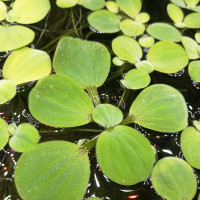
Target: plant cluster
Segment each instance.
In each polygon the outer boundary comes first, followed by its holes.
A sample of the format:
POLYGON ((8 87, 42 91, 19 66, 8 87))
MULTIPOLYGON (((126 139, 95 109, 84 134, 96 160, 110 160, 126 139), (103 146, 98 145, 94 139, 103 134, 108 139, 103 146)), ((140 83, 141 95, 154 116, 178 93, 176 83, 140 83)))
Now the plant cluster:
MULTIPOLYGON (((8 1, 0 1, 0 52, 12 51, 6 60, 2 68, 3 79, 0 80, 0 104, 4 104, 15 96, 17 86, 33 81, 38 81, 30 93, 28 99, 28 104, 30 112, 35 119, 48 126, 70 128, 95 123, 102 127, 102 132, 91 139, 80 140, 77 144, 71 142, 58 140, 39 143, 40 138, 38 130, 31 124, 23 123, 18 126, 14 123, 8 124, 4 119, 0 118, 0 149, 4 148, 8 141, 11 148, 22 154, 17 163, 15 171, 15 183, 19 194, 25 200, 82 200, 87 188, 90 175, 90 165, 88 154, 92 149, 96 147, 96 156, 101 170, 110 180, 122 185, 133 185, 145 180, 150 176, 153 186, 158 194, 169 200, 192 200, 197 190, 197 180, 192 168, 200 169, 200 121, 194 121, 192 126, 188 126, 188 109, 184 98, 178 90, 170 86, 163 84, 149 85, 151 81, 151 74, 154 70, 163 73, 176 73, 187 66, 190 77, 196 82, 200 82, 200 34, 198 30, 200 26, 200 11, 199 0, 171 0, 166 9, 174 25, 162 22, 147 24, 150 19, 150 15, 142 11, 142 0, 118 0, 114 1, 96 0, 57 0, 57 5, 62 8, 68 8, 79 5, 92 11, 87 18, 90 26, 102 33, 119 33, 117 37, 112 40, 112 57, 107 47, 101 43, 67 36, 61 38, 56 48, 52 63, 50 57, 45 51, 27 47, 34 39, 34 32, 28 28, 22 25, 35 23, 43 19, 51 9, 49 0, 22 0, 8 1), (174 157, 166 157, 160 160, 156 160, 156 150, 145 136, 132 127, 133 123, 157 132, 171 134, 181 131, 181 146, 185 159, 174 157), (106 103, 101 103, 97 89, 105 83, 110 71, 111 62, 120 68, 128 62, 134 68, 127 72, 121 82, 124 88, 124 92, 120 101, 117 106, 106 103), (127 90, 133 90, 143 89, 132 103, 128 115, 124 114, 120 108, 124 96, 127 90), (185 29, 197 29, 193 39, 184 34, 185 29), (188 9, 189 14, 184 16, 183 9, 188 9), (147 53, 143 52, 144 47, 148 49, 147 53), (52 73, 52 65, 55 73, 52 73)), ((91 200, 97 200, 100 198, 92 197, 91 200)))

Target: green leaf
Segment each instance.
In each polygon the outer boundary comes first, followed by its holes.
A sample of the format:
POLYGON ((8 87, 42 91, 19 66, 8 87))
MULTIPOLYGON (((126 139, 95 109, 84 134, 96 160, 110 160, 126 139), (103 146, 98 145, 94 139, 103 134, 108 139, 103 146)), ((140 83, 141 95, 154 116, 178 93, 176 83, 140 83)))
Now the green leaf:
POLYGON ((13 137, 10 138, 9 143, 10 147, 16 151, 19 152, 25 152, 27 151, 36 145, 39 141, 39 134, 37 129, 32 125, 27 123, 22 123, 24 124, 20 124, 16 130, 13 137))
POLYGON ((32 42, 35 36, 35 33, 30 29, 23 26, 17 25, 14 25, 10 26, 0 26, 0 39, 1 37, 0 44, 0 52, 4 52, 17 49, 21 47, 25 46, 32 42))
POLYGON ((52 126, 59 127, 71 127, 83 125, 89 123, 91 120, 91 115, 93 110, 93 106, 92 102, 90 98, 87 94, 75 81, 68 77, 61 75, 50 75, 38 81, 35 87, 31 92, 29 96, 29 107, 30 111, 34 118, 45 124, 52 126))
POLYGON ((69 37, 65 37, 60 40, 58 45, 54 56, 53 65, 55 70, 57 74, 67 75, 76 81, 81 87, 85 88, 94 86, 97 87, 101 86, 107 78, 110 68, 111 60, 109 52, 101 43, 90 41, 85 41, 80 39, 76 39, 69 37))
POLYGON ((115 14, 107 10, 99 10, 101 11, 96 11, 91 13, 88 17, 88 22, 91 26, 100 31, 106 33, 112 33, 119 32, 120 30, 120 18, 115 14))
POLYGON ((94 198, 89 198, 86 200, 100 200, 102 199, 98 198, 92 197, 94 198))
POLYGON ((180 42, 181 40, 182 35, 181 34, 176 28, 166 23, 154 23, 147 28, 147 33, 156 39, 161 40, 166 40, 176 42, 180 42))
POLYGON ((183 36, 181 41, 184 47, 189 59, 196 59, 200 57, 198 50, 198 43, 196 41, 189 37, 187 37, 183 36))
POLYGON ((0 119, 0 150, 6 145, 9 139, 8 125, 6 121, 1 118, 0 119))
POLYGON ((109 11, 114 13, 118 13, 119 9, 117 4, 113 1, 107 1, 106 3, 106 7, 109 11))
POLYGON ((15 181, 17 189, 20 195, 23 199, 34 200, 40 200, 44 199, 53 200, 78 200, 82 199, 85 193, 88 184, 90 172, 90 167, 89 160, 87 154, 79 152, 79 147, 72 143, 64 141, 52 141, 39 144, 32 148, 28 151, 22 154, 22 155, 18 161, 15 172, 15 181))
POLYGON ((129 62, 135 64, 133 63, 139 62, 143 55, 142 50, 140 46, 137 41, 129 37, 125 36, 120 36, 116 38, 112 41, 112 48, 115 54, 121 59, 129 62))
POLYGON ((181 136, 181 148, 183 152, 184 156, 189 164, 193 167, 199 169, 200 169, 200 147, 199 149, 200 143, 200 132, 193 127, 189 126, 190 127, 185 128, 182 133, 181 136))
POLYGON ((199 61, 194 61, 189 64, 189 66, 188 71, 190 76, 194 81, 199 82, 200 82, 200 61, 198 60, 199 61))
POLYGON ((130 19, 127 19, 123 20, 120 24, 120 28, 123 33, 128 36, 138 36, 142 34, 145 30, 145 26, 141 23, 136 22, 130 19))
POLYGON ((146 36, 144 36, 139 39, 139 43, 142 47, 149 48, 153 46, 155 41, 153 37, 145 35, 146 36))
POLYGON ((121 82, 126 88, 135 90, 144 88, 148 86, 151 80, 151 79, 149 75, 146 71, 139 69, 134 69, 130 70, 125 76, 123 81, 122 79, 121 82))
POLYGON ((103 8, 104 6, 105 8, 105 0, 79 0, 78 3, 80 5, 81 5, 86 8, 92 10, 98 10, 103 8))
POLYGON ((96 106, 94 110, 93 109, 92 117, 95 122, 101 125, 106 128, 110 128, 115 126, 121 122, 123 118, 123 115, 120 109, 112 105, 108 104, 101 104, 97 106, 96 106))
POLYGON ((166 199, 171 200, 185 199, 189 200, 193 199, 197 189, 197 181, 192 168, 183 160, 179 158, 173 157, 165 157, 157 162, 152 172, 152 182, 153 186, 159 195, 166 199))
POLYGON ((164 73, 175 73, 179 71, 185 67, 188 63, 188 57, 184 49, 179 45, 170 41, 161 41, 156 43, 150 48, 150 49, 147 55, 147 60, 152 63, 156 71, 158 71, 164 73))
POLYGON ((112 60, 114 65, 118 66, 122 66, 124 63, 125 62, 118 57, 114 57, 113 60, 112 60))
POLYGON ((162 132, 167 132, 172 133, 183 130, 188 124, 187 119, 188 121, 188 112, 186 104, 184 99, 180 92, 172 87, 167 85, 161 84, 157 84, 148 87, 143 90, 137 97, 132 104, 130 109, 129 116, 134 122, 146 128, 157 131, 162 132))
POLYGON ((178 6, 182 8, 185 8, 186 7, 185 2, 185 0, 171 0, 171 2, 178 6))
POLYGON ((200 43, 200 32, 197 32, 195 35, 195 39, 197 43, 200 43))
POLYGON ((4 4, 1 0, 0 3, 0 21, 1 21, 5 19, 5 15, 7 11, 7 6, 6 8, 5 2, 4 4))
POLYGON ((138 183, 147 179, 151 172, 155 160, 153 148, 147 139, 141 134, 132 128, 125 126, 115 126, 112 130, 101 133, 97 141, 96 154, 97 152, 97 159, 101 168, 103 173, 110 179, 115 182, 122 185, 132 185, 138 183))
POLYGON ((51 70, 51 60, 49 56, 46 52, 38 50, 25 47, 20 49, 19 49, 12 52, 8 57, 3 67, 3 77, 13 81, 16 85, 40 79, 50 74, 51 70))
POLYGON ((199 0, 185 0, 185 1, 187 5, 187 6, 191 7, 195 7, 199 2, 199 0))
POLYGON ((9 100, 13 98, 16 94, 16 87, 15 83, 9 80, 3 79, 1 80, 0 81, 0 104, 4 104, 5 103, 9 100))
POLYGON ((116 0, 117 3, 120 9, 130 17, 133 18, 135 18, 136 15, 139 14, 140 11, 142 7, 142 3, 141 0, 125 0, 127 1, 121 0, 116 0))
POLYGON ((69 8, 75 6, 77 4, 78 0, 56 0, 56 3, 58 7, 65 8, 69 8))
POLYGON ((10 135, 14 135, 15 131, 16 133, 17 127, 15 123, 11 123, 10 125, 9 123, 8 130, 10 134, 10 135))
POLYGON ((139 69, 146 71, 148 73, 150 73, 154 71, 154 69, 153 65, 149 62, 145 60, 143 61, 141 61, 135 64, 138 70, 139 69))
POLYGON ((18 23, 25 24, 30 24, 38 22, 44 18, 46 16, 50 9, 50 4, 49 0, 28 0, 15 0, 14 4, 13 5, 13 10, 17 13, 18 13, 20 17, 19 18, 17 21, 18 23))
POLYGON ((187 28, 193 28, 195 29, 200 28, 200 13, 192 13, 188 15, 187 15, 184 20, 184 24, 185 23, 187 28))
POLYGON ((141 23, 147 23, 150 19, 150 15, 148 13, 144 12, 141 13, 140 12, 137 16, 136 14, 135 20, 136 22, 141 23))
POLYGON ((16 22, 20 17, 19 13, 12 9, 10 10, 5 14, 6 18, 6 21, 11 22, 16 22))

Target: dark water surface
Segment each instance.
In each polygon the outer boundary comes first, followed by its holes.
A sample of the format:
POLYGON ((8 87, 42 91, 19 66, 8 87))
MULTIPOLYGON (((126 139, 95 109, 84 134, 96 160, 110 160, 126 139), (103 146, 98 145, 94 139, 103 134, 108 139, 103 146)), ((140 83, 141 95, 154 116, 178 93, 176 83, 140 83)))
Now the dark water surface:
MULTIPOLYGON (((79 37, 90 40, 95 40, 101 42, 107 46, 113 56, 111 49, 111 40, 119 34, 99 34, 91 31, 88 27, 86 19, 88 10, 78 7, 71 9, 60 9, 55 6, 54 0, 52 0, 52 8, 50 13, 42 22, 30 26, 36 33, 36 38, 32 45, 36 48, 45 50, 53 57, 58 38, 62 35, 70 35, 75 37, 79 37)), ((5 119, 10 123, 14 122, 18 125, 21 123, 29 123, 34 125, 40 132, 41 137, 40 142, 55 140, 63 140, 75 142, 83 138, 92 138, 99 133, 95 132, 89 132, 77 131, 77 128, 71 129, 63 128, 52 128, 44 125, 35 120, 31 115, 28 108, 28 94, 35 84, 34 82, 18 87, 18 92, 15 98, 5 104, 0 106, 0 116, 5 119)), ((143 200, 158 200, 163 199, 155 191, 151 183, 150 178, 145 181, 133 186, 124 186, 111 182, 102 172, 98 165, 95 155, 95 149, 89 153, 91 164, 91 175, 89 184, 86 193, 85 198, 93 196, 99 197, 105 200, 126 200, 130 199, 143 200)), ((200 85, 191 80, 188 75, 187 68, 175 74, 165 74, 154 72, 150 75, 152 79, 151 84, 161 83, 171 85, 180 91, 184 96, 186 100, 189 112, 189 124, 191 125, 194 119, 199 120, 200 116, 200 85)), ((20 154, 15 152, 7 145, 0 153, 0 200, 21 200, 16 190, 14 182, 14 169, 20 154)), ((153 146, 157 149, 158 155, 158 159, 168 156, 184 157, 180 148, 180 136, 181 132, 172 134, 163 134, 143 128, 134 123, 131 127, 135 128, 147 137, 153 146)), ((125 73, 134 66, 127 64, 121 68, 114 66, 111 67, 111 71, 106 82, 99 90, 98 88, 102 103, 106 102, 115 105, 119 102, 124 89, 120 86, 120 80, 125 73)), ((150 23, 157 22, 171 22, 167 15, 166 6, 169 2, 168 0, 162 0, 162 2, 155 0, 144 0, 143 11, 150 13, 151 17, 150 23)), ((126 93, 121 109, 126 116, 131 104, 141 90, 133 91, 131 90, 126 93)), ((101 127, 95 124, 90 124, 78 128, 83 129, 94 129, 101 130, 101 127)), ((8 54, 0 54, 0 69, 1 69, 8 54)), ((195 32, 190 30, 183 33, 186 35, 193 36, 195 32)), ((199 185, 200 171, 194 169, 199 185)), ((194 199, 198 198, 199 188, 194 199)), ((149 49, 144 49, 145 53, 149 49)))

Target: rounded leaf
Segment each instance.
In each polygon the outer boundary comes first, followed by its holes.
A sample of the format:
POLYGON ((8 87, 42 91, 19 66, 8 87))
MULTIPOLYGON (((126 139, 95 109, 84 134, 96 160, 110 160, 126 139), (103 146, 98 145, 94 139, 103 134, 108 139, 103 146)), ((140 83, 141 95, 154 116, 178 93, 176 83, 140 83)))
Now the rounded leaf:
POLYGON ((200 32, 197 32, 195 35, 195 39, 197 43, 200 43, 200 32))
POLYGON ((171 2, 178 6, 182 8, 185 8, 186 7, 185 2, 185 0, 171 0, 171 2))
POLYGON ((85 193, 88 184, 90 172, 89 160, 87 154, 79 152, 79 147, 72 143, 64 141, 52 141, 39 144, 32 148, 28 151, 22 154, 22 155, 18 161, 15 172, 15 181, 17 189, 21 197, 25 200, 47 199, 50 200, 78 200, 82 199, 85 193))
POLYGON ((169 4, 167 7, 167 11, 169 16, 174 22, 176 24, 182 23, 184 17, 184 13, 183 13, 182 9, 177 6, 173 4, 169 4))
POLYGON ((167 132, 172 133, 183 130, 187 126, 188 122, 188 112, 186 104, 184 99, 181 93, 177 90, 170 86, 162 84, 158 84, 147 87, 137 96, 130 108, 129 116, 131 116, 135 123, 137 123, 142 126, 156 131, 163 132, 167 132))
POLYGON ((8 125, 6 121, 1 118, 0 119, 0 150, 6 145, 9 139, 8 125))
POLYGON ((200 28, 200 13, 192 13, 188 15, 187 15, 184 20, 184 24, 185 23, 187 28, 192 28, 197 29, 195 28, 200 28))
POLYGON ((65 8, 69 8, 75 6, 77 4, 78 0, 56 0, 56 3, 58 7, 65 8))
POLYGON ((81 5, 86 8, 92 10, 98 10, 103 8, 104 6, 105 8, 105 0, 78 0, 78 4, 81 5))
POLYGON ((130 70, 125 76, 123 81, 122 79, 121 82, 126 88, 135 90, 144 88, 148 86, 151 80, 151 79, 149 75, 146 71, 139 69, 134 69, 130 70))
POLYGON ((5 15, 7 11, 7 8, 4 2, 0 1, 0 21, 4 20, 5 19, 5 15))
POLYGON ((199 0, 185 0, 186 3, 188 7, 195 7, 199 2, 199 0))
POLYGON ((4 104, 5 103, 9 100, 13 98, 16 94, 16 87, 15 83, 9 80, 3 79, 1 80, 0 81, 0 104, 4 104))
POLYGON ((107 1, 106 4, 106 8, 110 11, 114 13, 118 13, 118 11, 119 9, 117 4, 113 1, 107 1))
POLYGON ((25 47, 20 49, 19 49, 12 52, 8 57, 3 67, 3 77, 13 81, 16 85, 40 79, 50 74, 51 70, 51 60, 49 56, 46 52, 38 50, 25 47))
POLYGON ((35 33, 30 29, 23 26, 17 25, 14 25, 10 26, 0 26, 0 39, 1 37, 0 44, 0 52, 4 52, 17 49, 21 47, 25 46, 32 42, 35 36, 35 33))
POLYGON ((20 17, 19 13, 12 9, 8 11, 5 16, 6 16, 6 20, 9 22, 16 22, 19 18, 20 17))
POLYGON ((150 15, 148 13, 144 12, 141 13, 140 12, 137 16, 136 14, 135 20, 136 22, 141 23, 147 23, 150 19, 150 15))
POLYGON ((54 56, 53 65, 55 70, 57 74, 60 74, 68 76, 75 80, 81 87, 85 88, 94 86, 97 87, 101 86, 107 78, 110 68, 111 60, 109 52, 101 43, 90 41, 85 41, 80 39, 76 39, 69 37, 65 37, 60 40, 58 45, 54 56))
POLYGON ((93 110, 93 106, 92 102, 90 98, 87 94, 75 81, 70 78, 66 76, 58 75, 51 75, 39 80, 34 89, 30 92, 29 99, 29 107, 30 111, 34 118, 43 123, 51 126, 60 127, 71 127, 83 125, 89 123, 91 120, 91 115, 93 110))
POLYGON ((142 34, 145 30, 145 26, 141 23, 136 22, 130 19, 127 19, 123 20, 120 24, 120 28, 123 33, 128 36, 138 36, 142 34))
POLYGON ((126 126, 115 126, 112 130, 101 133, 97 141, 96 151, 97 155, 97 159, 101 168, 103 173, 110 179, 115 182, 122 185, 133 185, 147 179, 151 172, 155 160, 153 148, 152 148, 150 143, 144 136, 134 129, 126 126))
POLYGON ((155 41, 153 37, 149 36, 143 36, 145 37, 141 37, 139 40, 139 43, 142 47, 149 48, 153 46, 155 41))
POLYGON ((156 71, 158 71, 164 73, 175 73, 179 71, 185 67, 188 63, 188 57, 184 49, 179 45, 170 41, 161 41, 156 43, 150 48, 150 49, 147 55, 147 60, 152 63, 156 71))
POLYGON ((37 129, 32 125, 27 123, 23 123, 18 126, 15 132, 13 137, 10 138, 9 143, 10 147, 13 149, 18 152, 23 152, 27 151, 34 146, 39 142, 39 134, 37 129))
POLYGON ((194 61, 190 63, 189 66, 188 71, 190 76, 194 81, 199 82, 200 82, 200 61, 194 61))
POLYGON ((122 66, 124 63, 125 62, 118 57, 114 57, 112 61, 113 61, 113 65, 114 64, 117 66, 122 66))
POLYGON ((141 61, 135 64, 138 70, 139 69, 146 71, 148 73, 150 73, 154 71, 154 69, 153 65, 149 62, 145 60, 143 61, 141 61))
POLYGON ((14 135, 15 131, 16 133, 17 127, 15 123, 11 123, 10 125, 9 123, 8 130, 10 134, 10 135, 14 135))
POLYGON ((196 192, 197 186, 197 181, 192 168, 183 160, 179 158, 173 157, 165 157, 157 162, 152 172, 152 182, 153 186, 159 195, 160 195, 165 198, 170 200, 175 199, 185 199, 189 200, 193 199, 194 196, 196 192))
POLYGON ((143 55, 142 50, 140 46, 137 41, 132 38, 125 36, 120 36, 116 38, 112 41, 112 48, 115 54, 121 59, 129 62, 135 64, 133 63, 139 62, 143 55))
POLYGON ((44 18, 49 11, 50 9, 50 4, 49 0, 28 0, 15 0, 15 1, 12 7, 15 12, 19 14, 19 19, 15 20, 19 23, 24 24, 30 24, 38 22, 44 18))
POLYGON ((198 43, 196 41, 189 37, 187 37, 183 36, 181 41, 185 49, 189 59, 196 59, 200 57, 200 55, 198 51, 198 43))
POLYGON ((125 0, 127 1, 121 0, 116 0, 117 4, 121 10, 129 16, 129 17, 134 18, 135 18, 136 15, 139 14, 140 11, 142 7, 142 3, 141 0, 125 0))
POLYGON ((120 109, 110 104, 98 104, 100 105, 96 106, 94 110, 93 109, 92 117, 95 122, 101 125, 106 128, 114 127, 115 126, 121 122, 123 118, 123 115, 120 109))
POLYGON ((115 14, 107 10, 99 10, 101 11, 96 11, 92 13, 88 16, 88 21, 90 25, 96 29, 105 33, 114 33, 120 31, 120 18, 115 14))
POLYGON ((147 28, 147 33, 153 37, 159 40, 166 40, 176 42, 180 42, 181 40, 182 35, 181 34, 176 28, 166 23, 155 23, 151 25, 147 28))

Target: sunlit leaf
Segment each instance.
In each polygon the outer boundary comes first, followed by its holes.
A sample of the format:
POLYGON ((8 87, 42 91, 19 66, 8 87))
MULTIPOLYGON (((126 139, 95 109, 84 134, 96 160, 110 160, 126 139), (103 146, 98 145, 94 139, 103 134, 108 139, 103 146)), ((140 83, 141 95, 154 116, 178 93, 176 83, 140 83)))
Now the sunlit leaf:
POLYGON ((105 33, 114 33, 120 31, 120 19, 116 14, 111 12, 107 10, 99 10, 101 11, 96 11, 92 13, 88 16, 88 21, 90 25, 96 29, 105 33))
POLYGON ((196 41, 189 37, 187 37, 183 36, 181 41, 185 49, 189 59, 196 59, 200 57, 200 55, 198 51, 198 45, 196 41))
POLYGON ((86 41, 79 39, 75 39, 71 37, 63 37, 60 41, 57 47, 54 58, 53 63, 54 68, 57 74, 67 75, 76 81, 81 87, 85 88, 94 86, 97 87, 101 86, 107 78, 110 68, 111 60, 109 52, 101 43, 90 41, 86 41))
POLYGON ((147 23, 150 19, 150 15, 148 13, 144 12, 141 13, 140 12, 137 16, 136 14, 135 20, 136 22, 141 23, 147 23))
POLYGON ((139 43, 142 47, 149 48, 153 46, 155 41, 153 37, 145 35, 146 36, 144 36, 139 39, 139 43))
POLYGON ((140 11, 142 7, 142 3, 141 0, 125 0, 127 1, 121 0, 116 0, 117 3, 120 9, 130 17, 133 18, 135 18, 136 15, 139 14, 140 11))
POLYGON ((77 1, 79 5, 81 5, 86 8, 92 10, 98 10, 103 8, 104 6, 105 8, 105 0, 75 0, 77 1))
POLYGON ((184 20, 184 24, 185 23, 187 28, 192 28, 197 29, 195 28, 200 28, 200 13, 192 13, 188 15, 187 15, 184 20))
POLYGON ((129 71, 125 76, 123 80, 121 80, 121 82, 126 88, 135 90, 144 88, 148 86, 151 80, 149 75, 146 71, 139 69, 133 69, 129 71))
POLYGON ((5 19, 5 15, 7 10, 7 8, 5 4, 5 2, 4 4, 1 0, 0 3, 0 21, 4 20, 5 19))
POLYGON ((3 52, 12 50, 17 49, 21 47, 25 46, 33 41, 35 34, 32 30, 23 26, 17 25, 14 25, 10 26, 0 26, 0 39, 1 37, 0 44, 0 52, 3 52))
POLYGON ((142 50, 140 46, 137 41, 132 38, 125 36, 120 36, 116 38, 112 41, 112 48, 115 54, 121 59, 129 62, 135 64, 133 63, 139 62, 143 55, 142 50))
POLYGON ((103 173, 110 179, 115 182, 122 185, 132 185, 138 183, 147 179, 151 172, 155 159, 153 149, 150 144, 148 140, 141 134, 134 129, 126 126, 115 126, 112 130, 101 133, 97 141, 96 154, 97 152, 97 159, 101 168, 103 173))
POLYGON ((188 164, 188 163, 183 160, 179 158, 173 157, 165 157, 157 162, 157 163, 153 169, 152 174, 152 182, 153 186, 159 195, 166 199, 172 200, 185 199, 189 200, 193 199, 194 196, 196 192, 197 186, 197 181, 192 169, 188 164))
POLYGON ((36 128, 32 125, 27 123, 23 123, 18 126, 15 133, 14 132, 14 136, 10 138, 9 143, 10 147, 16 151, 19 152, 23 152, 27 151, 34 146, 39 142, 39 134, 36 128))
POLYGON ((49 0, 33 0, 15 0, 13 6, 12 6, 14 11, 20 15, 19 19, 17 21, 18 23, 25 24, 30 24, 35 23, 43 19, 49 11, 50 9, 50 4, 49 0))
POLYGON ((117 4, 113 1, 107 1, 106 4, 106 8, 110 11, 114 13, 118 13, 118 11, 119 9, 117 4))
POLYGON ((6 18, 6 21, 10 22, 13 23, 11 22, 15 22, 20 18, 20 14, 14 10, 12 9, 10 10, 5 14, 6 18))
POLYGON ((184 0, 171 0, 171 2, 178 6, 182 8, 185 8, 186 7, 185 2, 184 0))
POLYGON ((132 104, 129 113, 129 119, 138 124, 149 129, 155 130, 161 132, 168 132, 172 133, 183 130, 187 126, 188 122, 188 113, 186 103, 183 97, 179 91, 170 86, 162 84, 155 84, 144 89, 137 97, 132 104))
POLYGON ((156 43, 150 48, 150 49, 147 55, 147 60, 152 63, 156 71, 157 71, 165 73, 174 73, 179 71, 185 67, 188 63, 188 57, 184 49, 179 45, 170 41, 161 41, 156 43))
POLYGON ((146 71, 148 73, 150 73, 154 71, 154 68, 152 64, 148 61, 144 60, 145 61, 141 61, 135 64, 138 70, 139 69, 146 71))
POLYGON ((114 57, 112 61, 113 61, 113 65, 114 63, 115 65, 120 66, 124 64, 124 61, 122 60, 118 57, 114 57))
POLYGON ((191 7, 195 7, 199 2, 199 0, 185 0, 185 1, 187 5, 187 6, 191 7))
POLYGON ((59 7, 64 8, 69 8, 75 6, 77 4, 78 0, 56 0, 56 3, 59 7))
POLYGON ((89 198, 86 200, 100 200, 102 199, 98 198, 92 197, 94 198, 89 198))
POLYGON ((71 127, 78 126, 89 123, 91 120, 91 115, 93 110, 93 106, 92 102, 90 98, 87 94, 75 81, 68 77, 61 75, 50 75, 38 81, 35 87, 31 92, 29 96, 29 107, 30 111, 34 118, 45 124, 52 126, 61 127, 71 127))
POLYGON ((16 133, 17 127, 15 123, 11 123, 10 125, 9 123, 8 130, 10 134, 10 135, 14 135, 15 131, 16 133))
POLYGON ((190 76, 194 81, 199 82, 200 82, 200 61, 198 60, 199 61, 194 61, 189 64, 189 66, 188 71, 190 76))
POLYGON ((59 200, 78 200, 82 199, 85 193, 88 184, 90 172, 90 167, 89 160, 87 154, 79 152, 79 147, 72 143, 64 141, 50 141, 52 142, 47 142, 36 145, 28 151, 23 154, 18 161, 15 172, 15 181, 17 189, 20 195, 23 199, 34 200, 38 199, 59 200))
POLYGON ((199 44, 200 42, 200 32, 197 32, 195 35, 195 39, 199 44))
POLYGON ((15 83, 9 80, 3 79, 1 80, 0 81, 0 104, 2 104, 6 103, 6 102, 14 97, 16 93, 16 87, 15 83))
POLYGON ((49 56, 46 52, 38 50, 25 47, 20 49, 19 49, 12 52, 8 57, 3 67, 3 77, 13 81, 16 85, 20 84, 40 79, 50 74, 51 70, 51 61, 49 56))
POLYGON ((147 28, 147 30, 148 34, 155 38, 159 40, 167 40, 175 42, 180 42, 181 40, 181 36, 182 36, 180 32, 174 27, 166 23, 155 23, 151 25, 147 28))
POLYGON ((8 125, 6 121, 4 121, 1 117, 0 119, 0 150, 6 145, 9 139, 8 125))
POLYGON ((123 118, 123 115, 120 109, 110 104, 101 104, 97 106, 96 106, 94 110, 93 109, 92 117, 95 122, 101 125, 106 128, 110 128, 115 126, 121 122, 123 118))

